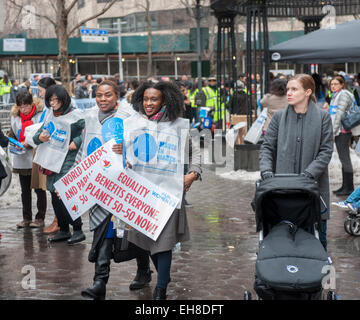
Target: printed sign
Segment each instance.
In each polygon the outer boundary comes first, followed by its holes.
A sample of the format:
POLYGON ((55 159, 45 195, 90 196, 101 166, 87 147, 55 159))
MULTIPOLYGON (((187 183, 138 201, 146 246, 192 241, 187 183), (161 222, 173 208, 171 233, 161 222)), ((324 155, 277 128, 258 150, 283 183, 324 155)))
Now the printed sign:
POLYGON ((86 188, 94 166, 97 162, 101 161, 103 155, 109 152, 102 147, 96 150, 60 179, 54 184, 55 189, 58 191, 64 204, 73 220, 77 219, 79 217, 89 209, 96 203, 92 198, 88 198, 84 193, 85 188, 86 188))
POLYGON ((11 39, 3 39, 3 51, 6 52, 12 51, 13 52, 25 52, 26 50, 26 39, 22 38, 15 38, 11 39))
POLYGON ((155 241, 157 239, 180 200, 176 197, 151 182, 131 169, 124 169, 122 165, 123 161, 122 156, 112 152, 111 149, 116 140, 112 139, 101 147, 104 151, 100 161, 93 166, 93 172, 90 177, 87 185, 85 189, 85 194, 88 199, 95 202, 102 207, 118 217, 124 222, 147 236, 155 241))

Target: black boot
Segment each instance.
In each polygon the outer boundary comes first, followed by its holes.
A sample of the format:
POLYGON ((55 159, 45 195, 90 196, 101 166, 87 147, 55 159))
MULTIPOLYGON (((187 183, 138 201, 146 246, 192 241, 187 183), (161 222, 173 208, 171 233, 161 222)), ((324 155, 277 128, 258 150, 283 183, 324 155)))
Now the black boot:
POLYGON ((354 191, 353 178, 353 172, 344 172, 344 188, 340 191, 335 194, 338 196, 345 196, 349 195, 354 191))
POLYGON ((162 288, 156 287, 154 291, 153 298, 155 300, 166 300, 166 289, 162 288))
POLYGON ((138 257, 136 258, 138 267, 136 275, 134 279, 129 286, 130 291, 131 290, 136 290, 144 288, 147 284, 151 282, 152 278, 151 275, 152 271, 150 270, 149 263, 149 258, 147 254, 146 256, 142 257, 138 257))
POLYGON ((83 230, 76 230, 78 231, 74 231, 72 236, 67 241, 68 244, 71 245, 85 240, 86 238, 85 234, 81 231, 83 230))
POLYGON ((59 230, 53 237, 48 238, 48 241, 51 242, 56 242, 65 241, 72 237, 70 231, 63 231, 59 230))
POLYGON ((106 285, 104 281, 100 279, 99 280, 95 280, 92 287, 86 289, 81 292, 82 297, 89 299, 98 300, 105 300, 106 290, 106 285))
POLYGON ((104 239, 103 243, 99 249, 98 256, 95 265, 95 270, 94 281, 93 286, 82 291, 81 294, 84 298, 88 298, 96 300, 104 300, 106 295, 106 285, 108 281, 109 277, 110 269, 110 260, 112 256, 113 244, 113 239, 104 239))
POLYGON ((332 193, 336 195, 338 192, 342 192, 344 188, 345 175, 344 174, 344 169, 342 169, 342 184, 340 188, 336 190, 332 191, 334 192, 332 193))

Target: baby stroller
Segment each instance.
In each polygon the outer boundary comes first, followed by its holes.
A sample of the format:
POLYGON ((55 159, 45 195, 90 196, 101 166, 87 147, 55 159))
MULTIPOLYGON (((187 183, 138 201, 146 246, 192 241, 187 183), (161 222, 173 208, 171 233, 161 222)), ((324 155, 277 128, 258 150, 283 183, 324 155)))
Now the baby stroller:
MULTIPOLYGON (((259 298, 266 300, 320 300, 323 295, 323 278, 329 273, 331 261, 319 240, 318 228, 321 224, 321 216, 320 195, 317 183, 309 178, 299 175, 275 175, 274 178, 258 181, 256 187, 255 202, 256 226, 259 233, 259 247, 255 270, 255 279, 254 288, 259 298)), ((331 290, 328 294, 328 300, 336 299, 336 295, 331 290)), ((251 300, 251 294, 247 290, 244 295, 245 300, 251 300)))

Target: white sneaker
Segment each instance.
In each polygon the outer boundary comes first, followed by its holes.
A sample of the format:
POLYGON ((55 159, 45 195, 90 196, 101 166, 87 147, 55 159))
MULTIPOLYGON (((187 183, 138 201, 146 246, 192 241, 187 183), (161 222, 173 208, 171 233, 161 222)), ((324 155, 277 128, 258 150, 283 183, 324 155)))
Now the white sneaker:
POLYGON ((334 205, 342 209, 348 210, 349 209, 348 204, 346 201, 340 201, 338 202, 332 202, 332 205, 334 205))
POLYGON ((349 208, 352 212, 357 213, 359 208, 355 203, 349 203, 347 204, 348 210, 349 208))

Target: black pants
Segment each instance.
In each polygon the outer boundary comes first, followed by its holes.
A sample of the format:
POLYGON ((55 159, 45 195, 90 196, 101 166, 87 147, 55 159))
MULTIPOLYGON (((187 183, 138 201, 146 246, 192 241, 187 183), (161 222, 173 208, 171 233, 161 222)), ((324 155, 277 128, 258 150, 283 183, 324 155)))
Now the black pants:
MULTIPOLYGON (((23 220, 32 220, 32 202, 31 179, 31 175, 23 175, 19 174, 19 178, 21 187, 21 196, 23 211, 23 220)), ((34 189, 37 196, 37 209, 38 211, 34 219, 44 220, 47 208, 47 204, 46 191, 39 189, 34 189)))
POLYGON ((340 133, 339 135, 335 137, 335 142, 339 157, 340 161, 342 165, 342 169, 347 173, 353 173, 353 169, 350 156, 350 149, 349 145, 352 135, 351 133, 340 133))
POLYGON ((72 219, 65 206, 62 201, 63 200, 60 200, 55 192, 51 192, 51 196, 53 208, 58 221, 58 224, 60 228, 60 231, 65 231, 65 232, 69 231, 69 225, 71 224, 73 227, 74 231, 78 231, 82 230, 82 222, 81 217, 80 217, 74 221, 72 219))

